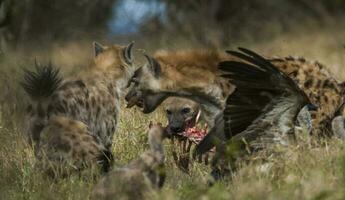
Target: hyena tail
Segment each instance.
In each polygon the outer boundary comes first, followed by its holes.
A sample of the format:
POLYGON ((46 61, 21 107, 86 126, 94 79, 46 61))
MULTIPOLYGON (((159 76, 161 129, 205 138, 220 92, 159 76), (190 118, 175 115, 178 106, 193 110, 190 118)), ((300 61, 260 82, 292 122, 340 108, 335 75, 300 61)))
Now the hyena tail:
POLYGON ((24 77, 21 83, 22 87, 29 96, 33 102, 33 104, 28 106, 28 112, 32 112, 37 114, 35 119, 29 123, 27 128, 28 132, 29 140, 30 144, 34 144, 36 150, 39 143, 40 137, 41 132, 45 126, 46 109, 44 108, 43 103, 46 99, 52 95, 55 90, 59 87, 63 79, 60 77, 59 70, 54 68, 51 63, 43 66, 36 63, 35 64, 36 71, 31 71, 24 69, 24 77))
POLYGON ((62 79, 59 72, 59 69, 54 68, 52 64, 50 63, 46 65, 43 66, 39 64, 35 63, 36 71, 31 71, 24 69, 24 79, 21 83, 21 84, 25 91, 30 97, 32 100, 37 101, 41 101, 52 95, 55 90, 59 87, 62 81, 62 79))

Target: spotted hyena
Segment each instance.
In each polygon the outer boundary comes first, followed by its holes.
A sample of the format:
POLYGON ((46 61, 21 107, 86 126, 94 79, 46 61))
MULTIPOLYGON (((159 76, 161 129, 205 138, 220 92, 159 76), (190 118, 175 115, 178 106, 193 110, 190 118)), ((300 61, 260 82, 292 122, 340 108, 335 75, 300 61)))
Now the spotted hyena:
MULTIPOLYGON (((230 55, 225 56, 214 52, 203 54, 190 52, 186 53, 178 53, 174 52, 157 55, 152 58, 148 56, 148 64, 138 69, 134 74, 131 80, 132 86, 126 97, 130 106, 136 105, 142 108, 143 113, 150 113, 169 96, 177 96, 189 98, 199 103, 207 122, 210 123, 210 130, 214 131, 213 126, 217 120, 221 122, 223 118, 223 112, 227 107, 227 99, 235 90, 236 86, 232 84, 228 85, 226 81, 218 75, 219 72, 209 65, 217 65, 224 60, 231 61, 238 61, 238 57, 230 55)), ((317 111, 312 114, 314 128, 313 133, 319 135, 329 135, 330 122, 342 103, 343 92, 338 81, 332 75, 323 65, 317 62, 311 62, 301 58, 290 57, 274 58, 267 57, 266 59, 290 78, 294 80, 301 90, 305 93, 312 104, 318 107, 317 111)), ((224 140, 224 136, 220 136, 220 140, 224 140)), ((240 130, 230 133, 237 134, 240 130)), ((227 112, 231 112, 230 108, 227 112)))
POLYGON ((131 51, 133 44, 126 46, 113 45, 108 47, 103 46, 95 42, 94 47, 95 56, 90 66, 86 69, 75 76, 63 79, 60 74, 59 70, 50 65, 46 66, 38 66, 36 72, 26 71, 22 85, 30 98, 30 102, 27 111, 27 129, 30 140, 34 144, 36 152, 39 157, 43 155, 47 157, 49 161, 67 162, 76 169, 80 169, 83 162, 88 163, 95 163, 96 160, 103 160, 103 164, 107 164, 111 156, 111 146, 116 127, 118 123, 119 113, 120 99, 129 79, 133 75, 132 56, 131 51))

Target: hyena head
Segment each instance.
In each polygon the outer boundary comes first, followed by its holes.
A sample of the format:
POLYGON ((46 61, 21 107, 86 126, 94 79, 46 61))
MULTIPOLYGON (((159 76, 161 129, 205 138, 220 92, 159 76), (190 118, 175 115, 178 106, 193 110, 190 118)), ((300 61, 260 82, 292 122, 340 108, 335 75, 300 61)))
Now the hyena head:
POLYGON ((168 130, 172 132, 171 133, 175 134, 183 132, 185 129, 190 128, 195 126, 200 116, 200 108, 199 104, 194 101, 185 98, 177 97, 171 97, 164 101, 164 107, 168 121, 168 130))
POLYGON ((148 56, 145 57, 148 59, 148 64, 145 65, 136 70, 133 75, 128 84, 133 86, 130 89, 125 98, 128 103, 127 106, 129 108, 135 105, 141 108, 143 113, 149 113, 154 111, 169 95, 167 92, 163 92, 162 89, 167 80, 163 77, 165 76, 162 72, 162 68, 158 62, 152 58, 148 56))
POLYGON ((94 47, 94 61, 95 65, 98 70, 115 70, 114 67, 119 68, 119 67, 123 68, 127 73, 129 73, 131 77, 134 71, 133 62, 132 48, 134 43, 133 42, 126 46, 122 46, 114 44, 115 45, 107 46, 101 45, 100 43, 96 42, 93 43, 94 47))
POLYGON ((224 107, 227 96, 235 90, 235 87, 226 80, 220 77, 218 71, 212 69, 208 69, 204 67, 180 64, 176 66, 170 63, 165 62, 165 60, 160 58, 155 59, 148 56, 146 56, 148 63, 136 70, 129 82, 129 85, 132 85, 125 98, 128 103, 127 107, 131 107, 135 105, 141 108, 143 113, 149 113, 153 111, 168 97, 172 96, 189 98, 201 104, 202 105, 202 110, 210 109, 209 113, 215 114, 224 107))

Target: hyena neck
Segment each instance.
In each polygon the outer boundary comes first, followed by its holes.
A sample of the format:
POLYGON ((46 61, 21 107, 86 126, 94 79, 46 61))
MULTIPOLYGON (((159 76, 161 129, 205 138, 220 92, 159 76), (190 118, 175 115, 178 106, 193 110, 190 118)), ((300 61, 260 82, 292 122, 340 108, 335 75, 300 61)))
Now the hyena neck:
POLYGON ((163 139, 161 135, 155 133, 151 133, 150 135, 149 133, 149 139, 150 151, 154 154, 160 164, 161 163, 164 161, 164 148, 162 143, 163 141, 163 139))
POLYGON ((101 80, 111 91, 115 91, 120 97, 123 96, 123 92, 124 90, 127 86, 129 80, 133 73, 125 67, 120 66, 122 67, 121 68, 116 70, 110 70, 98 72, 99 74, 98 76, 101 80))
POLYGON ((150 146, 150 150, 148 150, 141 154, 139 158, 135 160, 130 163, 130 166, 134 166, 139 169, 144 171, 149 170, 151 170, 163 164, 165 159, 164 151, 162 143, 162 141, 158 142, 154 142, 155 141, 150 141, 149 140, 150 146))

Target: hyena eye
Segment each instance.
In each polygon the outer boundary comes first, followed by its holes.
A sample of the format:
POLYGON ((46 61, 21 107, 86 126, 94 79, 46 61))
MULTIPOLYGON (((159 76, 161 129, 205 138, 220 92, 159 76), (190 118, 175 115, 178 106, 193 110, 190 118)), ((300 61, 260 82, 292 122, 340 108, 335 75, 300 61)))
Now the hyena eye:
POLYGON ((189 107, 185 107, 187 108, 184 108, 181 110, 182 114, 187 114, 191 112, 191 109, 189 107))
POLYGON ((173 113, 171 111, 167 109, 166 112, 167 115, 171 115, 173 113))

